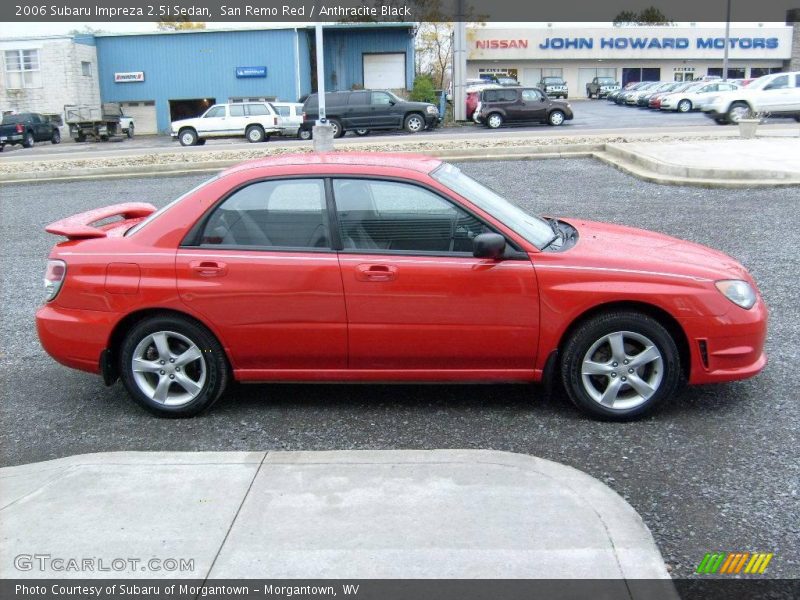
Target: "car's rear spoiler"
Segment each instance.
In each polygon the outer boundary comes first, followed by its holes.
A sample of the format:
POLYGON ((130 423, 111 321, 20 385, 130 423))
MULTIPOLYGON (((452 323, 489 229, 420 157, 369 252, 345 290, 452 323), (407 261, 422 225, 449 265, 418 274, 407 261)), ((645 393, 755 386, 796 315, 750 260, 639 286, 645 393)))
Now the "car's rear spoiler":
POLYGON ((71 216, 46 226, 45 231, 53 234, 65 236, 69 239, 82 239, 106 237, 109 228, 118 228, 123 221, 140 220, 156 211, 156 207, 148 203, 122 203, 92 210, 71 216), (119 216, 123 217, 108 224, 97 226, 92 225, 96 223, 119 216))

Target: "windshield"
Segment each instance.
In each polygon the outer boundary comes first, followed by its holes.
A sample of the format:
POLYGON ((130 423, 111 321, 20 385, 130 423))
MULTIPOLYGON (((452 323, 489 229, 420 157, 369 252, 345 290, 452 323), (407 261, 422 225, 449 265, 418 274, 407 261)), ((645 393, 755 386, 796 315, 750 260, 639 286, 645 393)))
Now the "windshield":
POLYGON ((601 77, 603 78, 598 78, 598 83, 603 84, 614 84, 615 82, 614 78, 608 77, 601 77))
POLYGON ((216 175, 211 178, 194 187, 169 203, 151 214, 146 218, 126 231, 124 235, 127 236, 135 234, 147 225, 185 198, 192 194, 196 191, 219 178, 219 175, 216 175))
POLYGON ((563 82, 563 79, 559 77, 544 77, 543 80, 544 81, 548 83, 559 83, 563 82))
POLYGON ((491 215, 537 247, 543 246, 549 242, 553 236, 553 230, 549 224, 540 218, 528 214, 496 193, 463 173, 457 167, 444 163, 431 173, 432 177, 455 192, 491 215))

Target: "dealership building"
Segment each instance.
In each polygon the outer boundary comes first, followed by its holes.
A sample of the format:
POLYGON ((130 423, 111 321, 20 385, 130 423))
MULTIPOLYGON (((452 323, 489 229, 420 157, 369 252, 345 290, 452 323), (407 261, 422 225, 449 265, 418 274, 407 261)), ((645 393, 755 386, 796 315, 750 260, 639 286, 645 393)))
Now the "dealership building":
MULTIPOLYGON (((491 26, 475 26, 468 30, 467 78, 482 78, 502 74, 513 76, 524 85, 537 85, 542 76, 560 76, 565 79, 573 96, 585 96, 586 83, 598 76, 612 77, 623 85, 638 81, 687 81, 709 76, 721 76, 725 43, 725 28, 697 25, 680 26, 619 26, 495 28, 491 26)), ((797 23, 787 25, 743 27, 737 24, 731 26, 729 45, 729 78, 753 78, 790 68, 793 54, 793 37, 797 36, 797 23)))
MULTIPOLYGON (((296 101, 316 88, 315 38, 313 27, 276 27, 267 29, 221 30, 206 29, 136 34, 102 34, 2 40, 4 77, 0 89, 0 110, 17 112, 32 111, 61 115, 65 104, 120 102, 126 114, 135 118, 137 133, 167 132, 172 120, 198 115, 214 103, 251 100, 296 101)), ((414 23, 354 23, 323 26, 323 39, 326 90, 347 90, 359 87, 404 90, 412 88, 414 73, 414 23)))

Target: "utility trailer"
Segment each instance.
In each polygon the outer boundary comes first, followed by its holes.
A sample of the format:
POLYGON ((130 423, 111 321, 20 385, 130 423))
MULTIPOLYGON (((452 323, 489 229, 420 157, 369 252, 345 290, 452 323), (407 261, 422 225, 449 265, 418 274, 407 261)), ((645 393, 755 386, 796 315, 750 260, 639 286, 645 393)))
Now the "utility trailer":
POLYGON ((132 139, 134 132, 134 123, 133 118, 124 115, 119 103, 110 102, 97 105, 68 105, 64 106, 65 122, 69 128, 71 137, 77 142, 83 142, 90 137, 104 141, 108 140, 113 137, 126 136, 132 139))

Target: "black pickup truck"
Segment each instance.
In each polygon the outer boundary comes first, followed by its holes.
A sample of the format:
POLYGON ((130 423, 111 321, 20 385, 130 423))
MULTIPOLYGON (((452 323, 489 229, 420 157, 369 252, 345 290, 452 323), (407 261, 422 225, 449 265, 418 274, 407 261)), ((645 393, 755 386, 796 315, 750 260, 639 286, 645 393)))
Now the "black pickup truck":
POLYGON ((60 132, 57 126, 46 117, 37 113, 18 113, 20 114, 4 115, 0 124, 0 153, 6 145, 19 144, 26 148, 32 147, 37 141, 49 141, 56 145, 61 142, 60 132))

